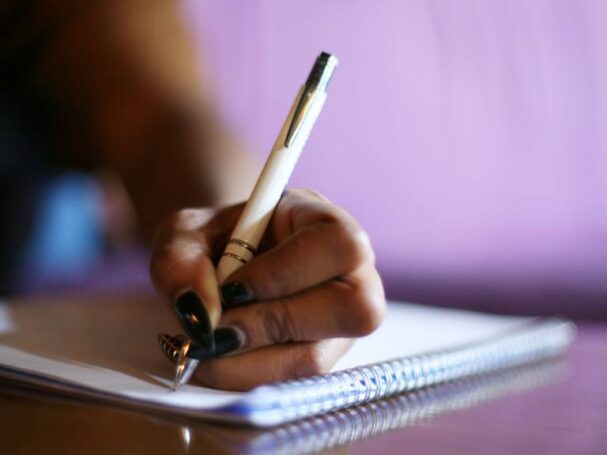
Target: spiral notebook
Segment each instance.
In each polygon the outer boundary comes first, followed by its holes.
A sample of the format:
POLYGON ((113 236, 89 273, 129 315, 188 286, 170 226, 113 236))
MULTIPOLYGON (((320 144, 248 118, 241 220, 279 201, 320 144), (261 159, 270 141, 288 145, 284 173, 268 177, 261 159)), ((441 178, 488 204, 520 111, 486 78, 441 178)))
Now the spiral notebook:
POLYGON ((480 406, 484 404, 561 381, 567 370, 565 363, 561 361, 539 363, 471 377, 381 399, 368 403, 270 428, 252 428, 245 430, 240 426, 236 427, 209 423, 202 425, 184 425, 181 432, 184 439, 197 446, 220 447, 227 453, 245 453, 249 455, 282 454, 299 455, 323 453, 327 451, 397 429, 418 425, 442 415, 480 406))
POLYGON ((131 295, 127 296, 38 298, 28 302, 20 301, 0 304, 0 376, 28 383, 46 389, 146 410, 174 413, 259 426, 272 426, 459 379, 537 362, 562 355, 573 340, 575 327, 569 322, 558 319, 535 319, 493 315, 399 303, 390 303, 385 321, 377 331, 357 342, 330 374, 293 381, 264 385, 244 394, 206 388, 192 383, 175 392, 171 390, 173 367, 159 350, 155 339, 159 332, 175 333, 179 330, 168 307, 150 296, 131 295))

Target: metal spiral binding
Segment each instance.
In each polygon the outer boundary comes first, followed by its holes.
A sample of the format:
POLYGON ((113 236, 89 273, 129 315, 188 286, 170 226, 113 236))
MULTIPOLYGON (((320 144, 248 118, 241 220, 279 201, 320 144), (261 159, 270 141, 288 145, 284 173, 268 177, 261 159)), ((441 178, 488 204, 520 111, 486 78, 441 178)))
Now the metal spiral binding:
POLYGON ((388 431, 413 425, 441 414, 469 408, 502 396, 534 388, 557 379, 563 372, 563 363, 548 362, 496 372, 489 375, 475 376, 441 385, 422 389, 414 392, 380 400, 292 423, 261 433, 258 439, 251 440, 246 451, 251 454, 262 454, 269 453, 295 455, 304 455, 332 449, 388 431))
POLYGON ((574 335, 574 325, 568 322, 559 320, 543 320, 514 332, 484 342, 453 349, 388 361, 306 379, 291 381, 264 387, 264 391, 275 389, 280 400, 273 409, 274 414, 279 413, 282 420, 292 420, 314 415, 331 410, 337 410, 382 398, 472 376, 522 365, 561 355, 570 343, 574 335))

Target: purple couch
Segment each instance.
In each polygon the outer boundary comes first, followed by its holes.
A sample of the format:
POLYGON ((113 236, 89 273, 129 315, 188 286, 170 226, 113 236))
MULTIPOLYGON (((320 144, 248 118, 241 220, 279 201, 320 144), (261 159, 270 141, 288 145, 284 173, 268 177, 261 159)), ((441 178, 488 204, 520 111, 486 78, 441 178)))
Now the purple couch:
POLYGON ((315 56, 323 49, 336 54, 342 61, 332 84, 329 100, 301 160, 291 185, 317 188, 352 212, 371 233, 389 297, 446 305, 461 305, 488 310, 539 313, 560 312, 580 317, 607 317, 607 35, 605 31, 606 1, 360 1, 252 2, 187 0, 183 10, 217 79, 217 95, 226 118, 247 139, 262 161, 294 95, 315 56))

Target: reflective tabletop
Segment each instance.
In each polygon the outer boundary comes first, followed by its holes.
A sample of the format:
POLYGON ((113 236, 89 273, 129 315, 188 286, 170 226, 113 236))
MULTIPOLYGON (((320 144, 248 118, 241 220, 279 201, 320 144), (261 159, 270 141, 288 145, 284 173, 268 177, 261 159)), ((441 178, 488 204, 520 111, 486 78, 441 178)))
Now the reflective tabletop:
POLYGON ((297 454, 323 452, 342 453, 490 453, 607 453, 607 324, 581 324, 578 339, 565 359, 443 385, 275 428, 263 430, 214 424, 199 420, 157 414, 151 415, 57 394, 52 395, 15 382, 0 381, 0 452, 7 453, 244 453, 252 454, 279 453, 297 454))

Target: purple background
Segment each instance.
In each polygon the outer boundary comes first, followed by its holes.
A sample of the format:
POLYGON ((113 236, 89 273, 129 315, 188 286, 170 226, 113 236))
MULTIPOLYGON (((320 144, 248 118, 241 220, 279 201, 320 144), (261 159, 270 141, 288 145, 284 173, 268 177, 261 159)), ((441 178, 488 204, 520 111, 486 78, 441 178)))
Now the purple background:
POLYGON ((297 90, 317 54, 324 49, 337 55, 341 64, 333 78, 329 99, 294 175, 291 185, 316 188, 350 210, 370 232, 390 296, 437 303, 532 312, 561 311, 586 316, 605 316, 607 289, 607 139, 603 121, 607 118, 607 41, 605 34, 607 1, 355 1, 255 2, 187 0, 183 12, 200 45, 200 51, 216 82, 217 98, 225 116, 263 161, 297 90))

